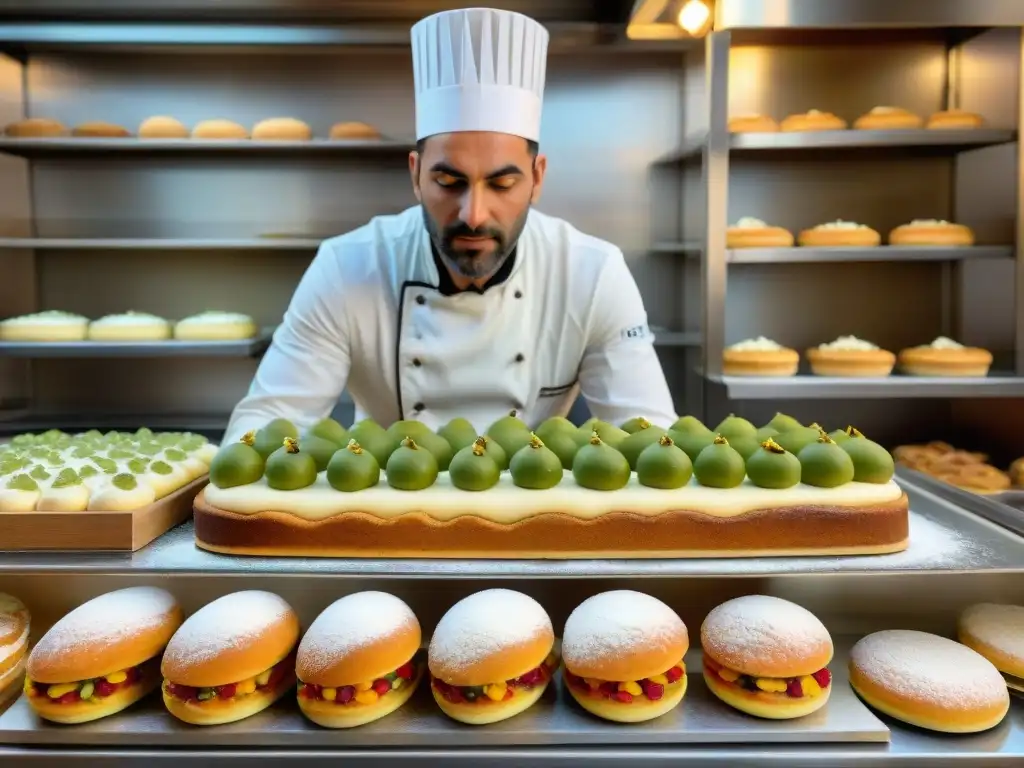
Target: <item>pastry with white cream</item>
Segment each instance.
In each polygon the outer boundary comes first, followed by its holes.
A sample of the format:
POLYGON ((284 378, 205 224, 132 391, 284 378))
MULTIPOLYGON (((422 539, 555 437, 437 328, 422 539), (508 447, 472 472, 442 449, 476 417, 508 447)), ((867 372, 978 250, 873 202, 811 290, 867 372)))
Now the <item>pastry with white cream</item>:
POLYGON ((790 115, 783 119, 780 127, 783 132, 796 132, 842 130, 848 127, 846 120, 832 113, 812 109, 807 112, 790 115))
POLYGON ((867 247, 878 246, 881 241, 880 233, 865 225, 840 219, 832 222, 823 223, 800 232, 798 238, 799 245, 806 247, 867 247))
POLYGON ((86 339, 89 319, 76 313, 52 310, 9 318, 0 322, 0 340, 27 342, 55 342, 80 341, 86 339))
POLYGON ((796 374, 799 364, 799 354, 796 350, 785 347, 774 341, 761 336, 754 339, 747 339, 729 346, 723 351, 723 374, 730 376, 792 376, 796 374))
POLYGON ((967 226, 942 220, 926 219, 915 219, 907 224, 901 225, 895 228, 890 232, 888 240, 890 245, 899 246, 972 246, 974 242, 974 232, 967 226))
POLYGON ((918 129, 923 127, 924 121, 920 116, 904 108, 887 106, 876 106, 867 113, 859 117, 854 123, 854 128, 860 130, 881 130, 918 129))
POLYGON ((842 336, 831 342, 825 343, 808 350, 806 356, 812 371, 815 375, 838 377, 884 377, 890 375, 897 359, 892 352, 882 349, 873 343, 853 336, 842 336))
POLYGON ((726 234, 726 243, 728 248, 733 249, 745 248, 790 247, 795 243, 792 233, 781 227, 770 225, 759 219, 751 217, 744 217, 728 228, 726 234))
POLYGON ((129 311, 125 313, 107 315, 90 323, 88 331, 88 339, 98 341, 159 341, 171 338, 171 324, 165 319, 149 313, 129 311))
POLYGON ((249 339, 256 335, 257 327, 252 317, 239 313, 215 311, 206 311, 185 318, 177 322, 174 327, 174 338, 181 340, 190 340, 205 341, 249 339))
POLYGON ((40 497, 36 506, 36 511, 76 512, 86 510, 90 499, 90 491, 75 470, 70 468, 65 468, 52 479, 50 483, 42 488, 40 497))
POLYGON ((98 489, 92 496, 89 503, 89 509, 99 511, 127 511, 141 508, 153 503, 157 498, 153 485, 141 481, 135 475, 128 473, 119 473, 98 489))
POLYGON ((39 484, 30 474, 20 473, 7 478, 0 490, 0 512, 30 512, 34 510, 40 496, 39 484))
POLYGON ((982 377, 987 376, 993 360, 991 352, 982 348, 966 346, 950 338, 940 336, 929 344, 904 349, 899 353, 898 360, 902 372, 908 375, 919 376, 960 377, 982 377))

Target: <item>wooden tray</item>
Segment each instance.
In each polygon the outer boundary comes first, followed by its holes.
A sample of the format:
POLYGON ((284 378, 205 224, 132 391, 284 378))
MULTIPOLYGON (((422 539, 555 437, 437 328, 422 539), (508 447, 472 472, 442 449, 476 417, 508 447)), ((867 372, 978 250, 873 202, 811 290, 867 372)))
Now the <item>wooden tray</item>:
POLYGON ((63 512, 0 512, 0 551, 112 551, 133 552, 139 550, 167 531, 191 517, 194 498, 207 482, 209 475, 203 475, 180 489, 148 506, 129 511, 107 512, 101 511, 63 512))

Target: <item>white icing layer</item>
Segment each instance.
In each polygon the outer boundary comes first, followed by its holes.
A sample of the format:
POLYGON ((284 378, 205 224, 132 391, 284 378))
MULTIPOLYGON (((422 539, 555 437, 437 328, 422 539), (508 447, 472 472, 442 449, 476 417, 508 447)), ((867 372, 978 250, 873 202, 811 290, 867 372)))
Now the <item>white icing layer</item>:
POLYGON ((167 320, 158 316, 149 313, 129 311, 125 313, 108 315, 100 318, 92 322, 93 326, 143 325, 162 326, 169 324, 167 320))
POLYGON ((925 219, 915 219, 910 222, 908 226, 927 227, 936 227, 951 226, 951 223, 945 220, 925 219))
POLYGON ((207 311, 181 319, 178 323, 179 326, 185 325, 204 324, 239 324, 248 325, 253 323, 252 317, 241 313, 237 313, 221 311, 207 311))
POLYGON ((819 346, 819 349, 828 350, 872 351, 880 348, 871 342, 860 339, 854 336, 842 336, 831 342, 824 343, 819 346))
POLYGON ((840 220, 820 224, 814 227, 815 230, 848 230, 867 229, 866 225, 859 224, 859 223, 842 220, 840 220))
POLYGON ((964 345, 959 343, 954 340, 943 336, 937 337, 928 347, 935 349, 961 349, 965 348, 964 345))
POLYGON ((762 336, 755 339, 749 339, 741 341, 729 346, 729 350, 740 351, 778 351, 786 348, 774 341, 762 336))
POLYGON ((742 217, 736 224, 732 225, 732 228, 737 229, 758 229, 768 227, 767 223, 759 219, 752 217, 742 217))
POLYGON ((72 325, 84 325, 89 322, 88 318, 72 313, 56 310, 42 312, 9 318, 1 322, 0 325, 8 326, 29 325, 53 325, 57 326, 72 325))
POLYGON ((74 512, 86 510, 89 504, 90 494, 89 488, 84 483, 57 488, 51 486, 43 488, 36 506, 36 511, 55 511, 74 512))
POLYGON ((875 106, 871 111, 872 114, 885 114, 900 113, 905 111, 899 108, 888 106, 875 106))
POLYGON ((295 492, 271 489, 263 479, 253 484, 224 489, 209 485, 205 489, 205 501, 217 508, 241 514, 253 514, 264 511, 280 511, 313 522, 356 510, 387 519, 418 511, 442 522, 468 515, 508 524, 544 513, 569 513, 581 519, 593 519, 617 510, 650 516, 673 510, 697 510, 716 517, 731 517, 755 510, 800 505, 856 506, 888 503, 901 498, 902 490, 892 481, 885 484, 850 483, 838 488, 818 488, 801 484, 785 490, 760 489, 748 481, 733 489, 719 489, 701 486, 695 480, 679 490, 659 490, 640 485, 634 473, 626 487, 614 492, 595 491, 577 485, 569 471, 565 471, 561 484, 543 491, 521 489, 513 484, 510 474, 503 473, 497 485, 483 492, 467 492, 454 488, 447 473, 441 473, 433 486, 417 492, 396 491, 387 486, 383 473, 379 485, 353 494, 336 491, 327 482, 325 473, 321 473, 313 485, 295 492))

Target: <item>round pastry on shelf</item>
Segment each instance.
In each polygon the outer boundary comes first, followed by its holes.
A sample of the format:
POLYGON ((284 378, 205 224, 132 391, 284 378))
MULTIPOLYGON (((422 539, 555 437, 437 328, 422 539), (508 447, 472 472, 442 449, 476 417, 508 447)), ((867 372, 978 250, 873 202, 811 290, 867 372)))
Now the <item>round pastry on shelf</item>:
POLYGON ((1007 679, 1008 686, 1024 692, 1024 606, 989 603, 979 603, 964 609, 958 620, 958 640, 990 661, 1007 679))
POLYGON ((921 728, 948 733, 972 733, 987 730, 999 724, 1007 713, 1010 703, 1005 680, 993 664, 974 650, 944 637, 913 630, 886 630, 866 636, 856 643, 851 652, 849 668, 851 688, 871 707, 899 720, 921 728))
POLYGON ((982 127, 985 123, 984 118, 978 114, 958 109, 950 109, 937 112, 931 115, 927 121, 926 128, 931 129, 973 129, 982 127))
POLYGON ((173 117, 167 116, 153 116, 143 120, 138 129, 138 138, 159 139, 184 139, 189 137, 189 130, 182 122, 173 117))
POLYGON ((922 127, 924 122, 920 116, 908 110, 899 107, 881 106, 876 106, 869 112, 859 117, 854 123, 854 128, 860 130, 885 130, 908 129, 918 129, 922 127))
POLYGON ((728 128, 730 133, 766 133, 779 131, 779 123, 769 116, 758 114, 752 114, 748 115, 740 115, 728 118, 728 128))
POLYGON ((126 138, 131 136, 131 132, 124 127, 113 123, 101 121, 89 121, 75 126, 72 131, 72 135, 76 137, 89 138, 126 138))
POLYGON ((88 338, 95 341, 156 341, 169 339, 171 335, 171 324, 165 319, 149 313, 129 311, 124 313, 108 315, 89 323, 88 338))
POLYGON ((774 341, 761 336, 754 339, 747 339, 726 347, 723 353, 723 374, 730 376, 771 376, 782 377, 795 375, 799 365, 799 352, 783 346, 774 341))
POLYGON ((783 132, 794 132, 844 130, 848 127, 847 121, 831 113, 812 109, 807 112, 790 115, 783 119, 780 127, 783 132))
POLYGON ((48 118, 29 118, 8 124, 5 128, 5 134, 10 137, 25 138, 53 138, 67 135, 68 131, 65 125, 56 120, 48 118))
POLYGON ((30 624, 30 614, 22 602, 11 595, 0 593, 0 707, 4 706, 10 699, 17 695, 20 689, 21 677, 25 669, 28 647, 28 640, 30 624))
POLYGON ((926 220, 915 219, 907 224, 901 225, 895 228, 890 232, 888 240, 890 245, 933 246, 971 246, 974 242, 973 231, 967 226, 953 223, 943 220, 924 219, 926 220))
POLYGON ((279 117, 275 118, 269 118, 259 122, 252 128, 252 140, 278 140, 307 141, 312 138, 312 130, 308 124, 298 119, 290 117, 279 117))
POLYGON ((726 704, 748 714, 767 719, 790 719, 805 716, 818 710, 827 703, 831 692, 831 673, 827 668, 835 651, 829 632, 818 618, 801 606, 779 598, 763 595, 748 595, 722 603, 709 613, 701 627, 704 679, 710 691, 726 704))
POLYGON ((963 377, 987 377, 993 358, 989 351, 981 348, 968 347, 946 337, 939 336, 931 344, 907 348, 899 353, 898 362, 903 373, 915 376, 963 377))
POLYGON ((51 342, 80 341, 86 338, 90 320, 82 315, 61 311, 51 310, 10 318, 0 322, 0 340, 26 342, 51 342))
POLYGON ((236 122, 225 119, 210 119, 199 122, 192 130, 192 139, 242 140, 249 138, 249 133, 246 128, 236 122))
POLYGON ((782 227, 772 226, 759 219, 751 217, 742 217, 737 223, 727 228, 726 239, 727 248, 733 249, 744 248, 755 248, 792 247, 794 240, 792 233, 782 227))
POLYGON ((1013 485, 1020 487, 1024 486, 1024 456, 1015 460, 1010 466, 1008 471, 1008 475, 1013 485))
POLYGON ((348 121, 334 124, 330 129, 329 134, 329 138, 333 140, 376 140, 381 138, 381 134, 377 128, 369 124, 355 121, 348 121))
POLYGON ((873 247, 881 244, 881 236, 877 231, 865 225, 840 219, 832 222, 823 223, 800 232, 798 238, 799 245, 805 247, 873 247))
POLYGON ((249 339, 255 336, 257 332, 256 324, 250 316, 239 313, 216 311, 205 311, 182 319, 175 324, 173 336, 179 340, 200 340, 204 341, 223 340, 238 340, 249 339))
POLYGON ((838 377, 884 377, 890 375, 896 361, 896 355, 872 343, 853 336, 842 336, 833 341, 822 344, 808 350, 806 355, 812 371, 815 375, 838 377))

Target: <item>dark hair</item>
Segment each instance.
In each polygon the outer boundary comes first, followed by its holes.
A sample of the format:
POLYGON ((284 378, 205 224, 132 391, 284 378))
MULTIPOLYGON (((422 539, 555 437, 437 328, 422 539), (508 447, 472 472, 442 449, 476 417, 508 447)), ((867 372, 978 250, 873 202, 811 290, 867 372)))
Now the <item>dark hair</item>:
MULTIPOLYGON (((536 141, 526 139, 529 155, 535 159, 539 152, 539 143, 536 141)), ((416 144, 416 150, 419 154, 423 153, 427 138, 423 138, 418 140, 416 144)))

